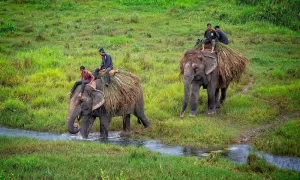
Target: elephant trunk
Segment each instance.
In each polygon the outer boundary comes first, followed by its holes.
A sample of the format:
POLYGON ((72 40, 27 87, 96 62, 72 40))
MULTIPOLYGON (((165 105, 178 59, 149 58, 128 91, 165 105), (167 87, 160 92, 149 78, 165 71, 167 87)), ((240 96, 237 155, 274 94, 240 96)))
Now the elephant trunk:
POLYGON ((70 106, 67 119, 67 127, 68 131, 72 134, 75 134, 79 132, 80 128, 78 123, 74 123, 75 119, 80 115, 80 111, 79 108, 73 107, 75 106, 70 105, 70 106))
POLYGON ((184 100, 181 112, 181 117, 185 116, 184 115, 184 113, 187 107, 190 95, 191 83, 194 77, 194 73, 189 64, 187 64, 186 66, 185 64, 184 71, 184 100))

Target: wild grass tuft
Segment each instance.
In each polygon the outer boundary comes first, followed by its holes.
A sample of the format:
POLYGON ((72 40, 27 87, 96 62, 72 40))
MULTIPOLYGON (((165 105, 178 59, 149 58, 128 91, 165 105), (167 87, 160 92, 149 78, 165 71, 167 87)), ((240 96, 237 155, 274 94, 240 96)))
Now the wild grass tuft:
POLYGON ((9 99, 4 102, 4 107, 3 111, 19 112, 23 112, 27 110, 25 109, 27 109, 25 104, 21 101, 18 99, 9 99))

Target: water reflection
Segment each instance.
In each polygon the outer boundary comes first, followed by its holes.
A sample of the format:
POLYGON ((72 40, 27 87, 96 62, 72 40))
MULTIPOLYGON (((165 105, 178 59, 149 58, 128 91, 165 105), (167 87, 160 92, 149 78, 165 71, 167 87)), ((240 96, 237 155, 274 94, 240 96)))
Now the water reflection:
POLYGON ((89 139, 83 139, 80 134, 72 135, 68 133, 60 134, 40 132, 24 130, 3 128, 0 127, 0 136, 21 137, 26 137, 38 139, 43 140, 61 140, 84 141, 92 141, 98 143, 106 143, 124 146, 133 146, 144 147, 154 152, 159 152, 165 155, 186 156, 192 156, 203 157, 207 156, 211 153, 218 153, 234 162, 241 163, 246 163, 249 153, 256 153, 260 157, 265 158, 267 162, 276 166, 279 168, 291 169, 293 170, 300 171, 300 158, 295 157, 277 156, 266 153, 254 151, 252 147, 248 145, 231 145, 226 148, 222 149, 195 148, 191 147, 175 146, 171 146, 162 144, 157 140, 139 140, 123 137, 121 137, 119 131, 113 132, 109 132, 109 136, 107 140, 99 139, 100 136, 99 133, 90 133, 89 139))

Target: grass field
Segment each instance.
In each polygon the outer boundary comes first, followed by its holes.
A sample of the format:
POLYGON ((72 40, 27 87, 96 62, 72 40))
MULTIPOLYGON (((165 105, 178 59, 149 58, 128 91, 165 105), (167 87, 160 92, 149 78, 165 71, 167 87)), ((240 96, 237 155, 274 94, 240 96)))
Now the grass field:
MULTIPOLYGON (((233 143, 234 139, 245 131, 281 120, 282 115, 287 116, 287 124, 280 125, 279 129, 267 131, 267 137, 273 137, 267 148, 268 138, 260 138, 255 144, 260 149, 274 153, 299 156, 298 145, 290 146, 300 141, 299 129, 293 126, 298 124, 300 107, 300 51, 299 12, 297 15, 299 1, 289 1, 290 3, 275 1, 270 11, 261 11, 268 5, 245 0, 214 1, 140 0, 91 1, 75 0, 47 1, 35 0, 2 0, 0 4, 0 102, 1 126, 52 132, 66 132, 66 119, 68 108, 68 94, 73 84, 79 77, 79 67, 84 64, 88 70, 92 70, 101 64, 97 49, 103 47, 112 57, 116 68, 132 72, 140 78, 144 92, 146 114, 152 123, 150 128, 144 129, 132 119, 132 136, 140 136, 161 139, 164 143, 197 146, 220 146, 233 143), (183 83, 179 75, 179 62, 184 52, 192 48, 198 38, 202 38, 208 22, 214 26, 219 24, 229 38, 231 47, 249 59, 248 70, 239 83, 230 85, 226 101, 216 115, 207 115, 205 111, 207 107, 207 96, 205 90, 201 89, 197 116, 180 119, 179 114, 183 100, 183 83), (279 139, 281 144, 287 144, 287 148, 280 149, 279 139), (248 91, 244 93, 244 87, 248 87, 248 91), (281 17, 276 19, 271 19, 272 16, 281 17), (286 13, 282 18, 279 13, 286 13), (289 117, 295 113, 297 117, 289 117)), ((110 130, 120 130, 122 126, 121 118, 114 118, 110 126, 110 130)), ((96 132, 99 128, 99 121, 93 126, 96 132)))
POLYGON ((191 157, 162 156, 157 153, 152 153, 142 148, 132 147, 124 147, 87 142, 37 141, 24 138, 14 138, 0 137, 2 144, 0 148, 1 155, 0 168, 0 178, 5 179, 43 179, 118 179, 122 180, 129 179, 288 179, 296 179, 300 176, 299 172, 279 170, 272 166, 268 165, 262 160, 251 161, 248 165, 244 165, 234 164, 227 160, 215 155, 206 159, 191 157))

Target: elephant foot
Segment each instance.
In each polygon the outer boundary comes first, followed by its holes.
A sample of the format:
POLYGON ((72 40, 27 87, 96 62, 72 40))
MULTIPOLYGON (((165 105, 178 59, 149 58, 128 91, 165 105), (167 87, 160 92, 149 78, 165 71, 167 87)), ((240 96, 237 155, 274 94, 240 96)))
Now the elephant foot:
POLYGON ((225 99, 221 99, 220 102, 220 104, 223 104, 225 101, 225 99))
POLYGON ((184 113, 186 112, 181 112, 180 114, 180 118, 183 118, 184 117, 184 113))
POLYGON ((214 109, 208 109, 207 114, 211 115, 212 114, 216 114, 216 110, 214 109))
POLYGON ((195 117, 196 115, 196 111, 191 111, 189 115, 191 117, 195 117))

